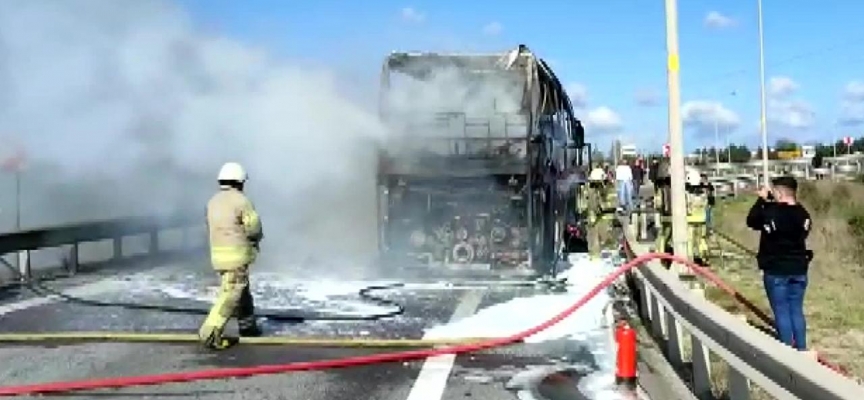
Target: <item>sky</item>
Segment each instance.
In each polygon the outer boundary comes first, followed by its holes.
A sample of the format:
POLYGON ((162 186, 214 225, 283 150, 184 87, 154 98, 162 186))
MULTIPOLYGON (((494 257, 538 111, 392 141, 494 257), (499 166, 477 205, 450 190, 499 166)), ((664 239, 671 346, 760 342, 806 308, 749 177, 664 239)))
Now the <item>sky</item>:
MULTIPOLYGON (((522 42, 549 62, 566 86, 587 128, 587 140, 604 148, 615 138, 651 151, 662 148, 668 128, 665 22, 664 2, 640 0, 496 2, 489 1, 457 2, 451 0, 358 2, 323 0, 312 2, 261 0, 243 2, 228 0, 177 0, 203 28, 316 68, 332 69, 354 86, 351 91, 361 103, 376 88, 378 71, 385 55, 393 50, 466 51, 503 52, 522 42)), ((828 142, 846 136, 864 136, 864 40, 864 28, 854 16, 864 14, 864 2, 834 0, 836 7, 815 8, 811 0, 765 1, 764 10, 768 135, 771 142, 781 138, 805 142, 828 142)), ((682 110, 686 148, 732 143, 756 146, 759 142, 760 93, 757 1, 679 0, 679 40, 681 63, 682 110)))

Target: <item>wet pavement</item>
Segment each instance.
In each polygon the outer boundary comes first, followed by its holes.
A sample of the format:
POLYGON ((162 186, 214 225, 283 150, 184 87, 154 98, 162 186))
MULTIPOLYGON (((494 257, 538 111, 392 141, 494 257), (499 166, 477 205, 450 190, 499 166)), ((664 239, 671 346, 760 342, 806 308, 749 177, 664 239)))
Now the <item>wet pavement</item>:
MULTIPOLYGON (((512 378, 538 368, 559 369, 577 363, 591 366, 594 362, 591 354, 572 340, 534 345, 521 345, 447 359, 385 364, 321 371, 292 373, 232 380, 208 381, 79 393, 67 397, 109 399, 328 399, 424 400, 441 399, 516 399, 518 390, 532 390, 512 383, 512 378)), ((0 381, 4 386, 79 379, 154 374, 215 368, 238 367, 333 359, 405 349, 318 348, 279 346, 240 346, 218 353, 204 351, 194 345, 98 343, 61 345, 47 344, 35 345, 0 344, 0 381)), ((425 328, 444 323, 465 308, 466 298, 473 297, 480 300, 467 309, 469 313, 516 297, 539 293, 536 289, 512 288, 457 290, 407 288, 376 293, 405 307, 404 315, 377 321, 313 322, 298 324, 264 323, 267 333, 298 337, 379 338, 422 338, 425 328)), ((24 289, 18 294, 7 293, 0 303, 0 333, 23 332, 112 331, 156 332, 195 332, 203 317, 109 307, 94 307, 35 297, 24 289)), ((125 274, 119 279, 111 272, 84 275, 51 283, 56 288, 77 296, 105 301, 131 301, 206 308, 213 278, 185 265, 178 264, 125 274)), ((302 284, 278 279, 266 274, 253 275, 255 295, 260 307, 273 310, 288 308, 313 308, 333 313, 377 313, 389 311, 387 307, 363 302, 355 293, 365 284, 379 284, 388 282, 318 282, 302 284)))

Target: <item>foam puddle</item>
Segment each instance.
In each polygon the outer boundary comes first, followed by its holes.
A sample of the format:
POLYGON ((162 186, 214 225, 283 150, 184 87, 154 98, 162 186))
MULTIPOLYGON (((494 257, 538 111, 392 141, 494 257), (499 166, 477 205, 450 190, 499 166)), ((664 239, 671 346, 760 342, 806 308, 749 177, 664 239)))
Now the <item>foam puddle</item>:
MULTIPOLYGON (((605 278, 615 267, 615 259, 590 259, 579 254, 568 259, 572 266, 561 274, 568 282, 567 293, 548 294, 517 298, 482 309, 470 317, 428 329, 425 337, 440 339, 482 337, 505 337, 518 333, 548 320, 576 302, 605 278)), ((591 371, 579 382, 579 389, 592 399, 615 400, 626 398, 617 392, 614 383, 615 345, 611 337, 611 331, 607 324, 610 298, 606 291, 602 291, 581 308, 557 324, 525 339, 526 343, 540 343, 565 340, 574 343, 568 347, 581 349, 571 361, 574 368, 591 371)))

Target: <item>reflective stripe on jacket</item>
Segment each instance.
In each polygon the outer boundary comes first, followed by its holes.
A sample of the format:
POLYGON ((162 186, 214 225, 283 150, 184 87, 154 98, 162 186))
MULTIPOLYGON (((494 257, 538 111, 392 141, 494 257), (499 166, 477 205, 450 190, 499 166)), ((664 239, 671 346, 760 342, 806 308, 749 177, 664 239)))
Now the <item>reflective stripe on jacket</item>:
POLYGON ((215 270, 234 270, 251 264, 256 258, 258 244, 263 237, 263 233, 260 218, 250 200, 241 191, 231 188, 224 188, 211 198, 207 206, 207 222, 211 253, 211 261, 215 270))

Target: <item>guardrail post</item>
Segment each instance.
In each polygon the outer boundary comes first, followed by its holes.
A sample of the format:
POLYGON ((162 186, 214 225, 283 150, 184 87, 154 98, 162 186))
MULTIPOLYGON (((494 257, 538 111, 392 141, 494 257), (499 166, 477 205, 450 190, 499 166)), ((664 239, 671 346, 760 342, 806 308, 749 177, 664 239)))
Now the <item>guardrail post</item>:
POLYGON ((751 396, 750 385, 750 381, 736 369, 729 364, 727 375, 727 391, 730 399, 741 400, 750 400, 751 396))
POLYGON ((32 276, 30 254, 30 250, 24 250, 17 252, 17 258, 19 270, 20 278, 23 282, 29 280, 32 276))
POLYGON ((671 363, 673 367, 678 368, 683 365, 683 334, 680 323, 671 315, 667 312, 666 317, 666 321, 668 336, 666 349, 669 362, 671 363))
POLYGON ((72 274, 77 274, 79 267, 79 243, 73 243, 70 249, 68 262, 67 266, 67 270, 72 274))
POLYGON ((711 385, 710 363, 709 358, 710 353, 708 348, 704 346, 697 336, 691 334, 692 370, 692 382, 694 395, 701 400, 710 400, 713 396, 711 385))
MULTIPOLYGON (((691 334, 691 344, 693 379, 693 386, 694 394, 701 400, 708 400, 713 398, 711 383, 710 358, 710 351, 695 335, 691 334)), ((691 288, 692 292, 697 296, 704 299, 704 290, 700 288, 691 288)), ((737 400, 737 398, 733 397, 732 398, 737 400)))
POLYGON ((664 324, 665 320, 664 315, 663 316, 664 311, 662 306, 656 296, 652 296, 652 299, 650 303, 651 312, 653 317, 651 321, 652 334, 659 339, 665 340, 664 330, 665 330, 664 324))
POLYGON ((156 255, 159 251, 159 233, 158 229, 150 232, 149 237, 149 251, 150 255, 156 255))
POLYGON ((652 315, 653 311, 651 308, 651 303, 652 295, 646 284, 640 279, 639 279, 641 287, 640 286, 642 296, 641 297, 642 304, 641 311, 642 309, 643 318, 647 321, 652 321, 652 315))
POLYGON ((113 238, 113 256, 115 259, 119 259, 123 257, 123 245, 122 247, 123 235, 113 238))
POLYGON ((640 209, 639 218, 639 241, 648 241, 648 228, 647 230, 648 222, 648 216, 646 210, 644 206, 640 209))

